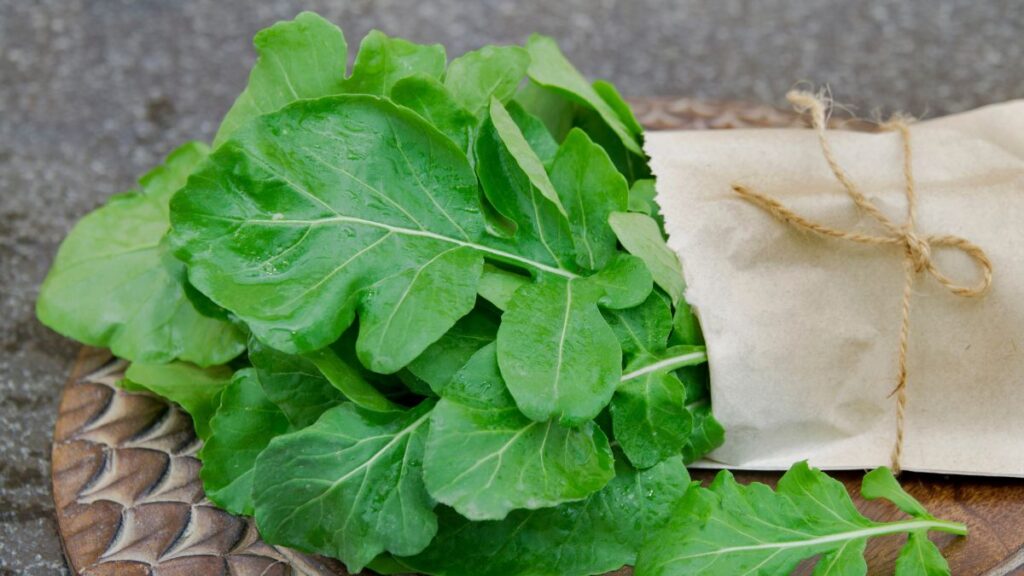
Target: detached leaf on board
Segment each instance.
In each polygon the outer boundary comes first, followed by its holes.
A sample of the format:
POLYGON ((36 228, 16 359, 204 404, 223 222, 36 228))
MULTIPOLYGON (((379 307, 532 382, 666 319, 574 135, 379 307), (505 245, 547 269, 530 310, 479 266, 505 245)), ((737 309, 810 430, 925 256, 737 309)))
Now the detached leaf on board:
POLYGON ((437 529, 437 519, 422 480, 422 457, 432 402, 427 401, 407 412, 371 412, 348 402, 328 411, 314 424, 303 430, 276 437, 257 459, 254 481, 255 517, 260 531, 268 541, 310 552, 325 554, 342 560, 351 572, 357 572, 382 552, 408 556, 420 552, 432 541, 437 529))
POLYGON ((163 238, 169 227, 168 206, 171 196, 183 185, 190 174, 208 156, 207 146, 190 142, 172 152, 161 166, 146 174, 140 181, 140 190, 117 196, 79 221, 61 245, 53 265, 41 287, 35 310, 40 321, 60 333, 92 346, 107 347, 118 357, 137 362, 162 363, 181 359, 204 367, 224 363, 241 354, 246 344, 240 329, 227 322, 205 316, 196 309, 185 293, 186 267, 171 255, 163 238))
POLYGON ((588 422, 578 428, 564 428, 554 421, 536 422, 522 416, 506 389, 498 369, 495 344, 490 344, 477 352, 444 390, 443 397, 432 414, 424 461, 425 481, 431 496, 472 520, 499 520, 515 509, 537 509, 585 498, 605 486, 615 474, 613 456, 606 437, 596 425, 588 422))
POLYGON ((964 525, 927 518, 916 518, 897 522, 881 523, 870 520, 857 511, 843 484, 802 462, 795 465, 780 480, 776 491, 763 484, 739 485, 728 471, 722 471, 708 489, 694 489, 680 505, 662 531, 646 543, 636 566, 636 576, 716 576, 722 574, 772 575, 789 573, 802 561, 818 556, 816 574, 866 575, 863 551, 869 538, 902 533, 914 534, 935 530, 959 534, 967 533, 964 525))
POLYGON ((125 372, 125 379, 120 386, 131 391, 148 391, 176 403, 192 417, 197 437, 205 440, 210 434, 210 421, 219 405, 222 391, 232 380, 232 370, 225 366, 202 368, 184 362, 176 362, 167 364, 152 364, 132 363, 125 372))
POLYGON ((211 433, 204 443, 199 455, 203 463, 200 474, 206 496, 219 506, 234 514, 253 515, 252 489, 254 469, 257 457, 273 438, 286 432, 290 426, 285 414, 268 398, 253 369, 245 369, 236 373, 231 382, 221 394, 220 405, 210 422, 211 433))
POLYGON ((650 540, 669 519, 675 507, 690 488, 689 476, 678 457, 644 471, 636 471, 620 461, 616 468, 615 478, 601 490, 583 501, 535 510, 516 510, 500 521, 470 521, 453 510, 442 507, 438 510, 440 527, 436 538, 424 552, 414 557, 395 559, 414 571, 445 576, 533 576, 537 575, 580 576, 610 572, 635 561, 637 552, 645 541, 650 540))
POLYGON ((214 147, 218 147, 245 122, 255 117, 275 111, 296 100, 342 93, 347 63, 347 44, 341 29, 314 13, 302 12, 291 21, 280 22, 257 33, 253 42, 260 55, 250 74, 247 86, 238 97, 224 118, 214 140, 214 147))

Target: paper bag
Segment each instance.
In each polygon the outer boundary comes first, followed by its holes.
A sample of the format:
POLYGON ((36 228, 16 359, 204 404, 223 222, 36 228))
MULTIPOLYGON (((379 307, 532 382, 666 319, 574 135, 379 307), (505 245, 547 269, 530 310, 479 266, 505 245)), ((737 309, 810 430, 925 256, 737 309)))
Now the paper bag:
MULTIPOLYGON (((710 464, 743 469, 784 469, 802 458, 821 468, 865 468, 889 464, 896 437, 895 379, 905 275, 902 249, 893 245, 860 245, 801 232, 738 197, 731 187, 741 184, 776 198, 799 215, 844 230, 876 230, 874 221, 856 207, 827 166, 813 130, 767 130, 651 132, 645 145, 657 180, 657 200, 664 216, 670 246, 681 258, 687 287, 685 296, 701 319, 709 356, 714 413, 728 432, 725 444, 710 455, 710 464)), ((923 234, 956 234, 980 246, 992 261, 993 281, 986 295, 976 298, 958 298, 925 274, 914 281, 909 338, 902 466, 905 470, 1024 477, 1024 100, 912 125, 910 129, 917 197, 917 229, 923 234)), ((865 195, 895 222, 902 222, 906 209, 902 139, 895 133, 866 134, 831 130, 827 134, 837 161, 865 195)), ((954 250, 935 250, 934 263, 947 275, 973 284, 978 273, 974 262, 954 250)))

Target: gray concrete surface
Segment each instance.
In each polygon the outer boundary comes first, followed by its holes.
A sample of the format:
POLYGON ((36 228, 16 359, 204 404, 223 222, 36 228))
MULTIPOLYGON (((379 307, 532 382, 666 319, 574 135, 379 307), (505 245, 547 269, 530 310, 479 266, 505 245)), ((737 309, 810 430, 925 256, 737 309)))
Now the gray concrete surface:
POLYGON ((615 81, 627 95, 680 95, 775 102, 798 80, 832 84, 837 97, 865 114, 878 105, 931 116, 1024 95, 1024 4, 1018 1, 680 0, 557 0, 460 2, 447 0, 330 2, 215 0, 166 1, 0 0, 0 575, 52 575, 65 571, 54 525, 48 483, 49 444, 60 388, 77 346, 49 332, 34 320, 33 299, 60 240, 76 219, 114 193, 131 186, 135 178, 185 138, 208 139, 243 83, 253 56, 249 41, 255 30, 303 9, 317 9, 344 27, 353 46, 371 26, 419 41, 444 41, 451 55, 491 42, 521 42, 533 30, 553 35, 587 74, 615 81))

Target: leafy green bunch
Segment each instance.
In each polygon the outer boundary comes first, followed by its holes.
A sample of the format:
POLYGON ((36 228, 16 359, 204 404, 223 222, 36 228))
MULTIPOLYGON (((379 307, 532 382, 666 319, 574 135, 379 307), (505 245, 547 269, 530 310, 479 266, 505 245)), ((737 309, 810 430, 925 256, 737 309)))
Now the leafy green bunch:
MULTIPOLYGON (((912 522, 878 525, 858 515, 841 485, 804 465, 793 468, 777 491, 736 485, 726 473, 707 490, 691 483, 685 465, 722 443, 723 432, 710 411, 705 350, 697 321, 684 300, 680 263, 667 247, 641 142, 643 130, 613 86, 583 79, 549 38, 533 35, 524 46, 489 46, 448 61, 443 48, 368 33, 347 75, 347 45, 341 30, 311 13, 261 31, 254 40, 260 55, 245 88, 222 122, 212 146, 187 143, 141 180, 139 190, 117 197, 79 222, 63 244, 38 300, 39 319, 58 331, 131 361, 123 385, 163 395, 188 411, 203 442, 201 475, 208 498, 230 512, 254 516, 266 541, 342 559, 351 570, 414 571, 443 575, 597 574, 639 561, 639 575, 779 573, 807 557, 824 554, 824 574, 863 574, 863 542, 875 535, 909 531, 912 545, 933 555, 925 530, 954 528, 911 506, 912 522)), ((901 503, 910 498, 892 480, 882 495, 901 503)))

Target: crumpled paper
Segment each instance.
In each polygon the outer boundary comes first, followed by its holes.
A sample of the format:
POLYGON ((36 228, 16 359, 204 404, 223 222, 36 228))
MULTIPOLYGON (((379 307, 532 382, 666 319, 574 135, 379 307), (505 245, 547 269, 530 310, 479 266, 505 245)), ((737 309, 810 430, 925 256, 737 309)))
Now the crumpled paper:
MULTIPOLYGON (((797 231, 741 199, 731 190, 736 183, 775 197, 800 215, 845 230, 877 231, 870 217, 860 213, 826 165, 814 131, 796 129, 649 132, 646 141, 671 248, 680 256, 687 285, 685 296, 701 320, 709 356, 713 411, 728 433, 725 443, 703 464, 741 469, 784 469, 800 459, 829 470, 889 465, 896 436, 896 367, 904 273, 900 246, 857 245, 797 231)), ((994 278, 990 291, 981 298, 957 298, 925 274, 915 281, 910 326, 906 415, 902 467, 906 470, 979 475, 1024 476, 1024 100, 911 125, 911 140, 918 209, 917 230, 922 234, 956 234, 981 246, 993 262, 994 278)), ((896 222, 903 222, 906 209, 901 139, 896 133, 867 134, 832 130, 827 133, 838 161, 861 190, 896 222)), ((978 273, 974 263, 960 252, 938 249, 933 261, 949 276, 973 285, 978 273)))

